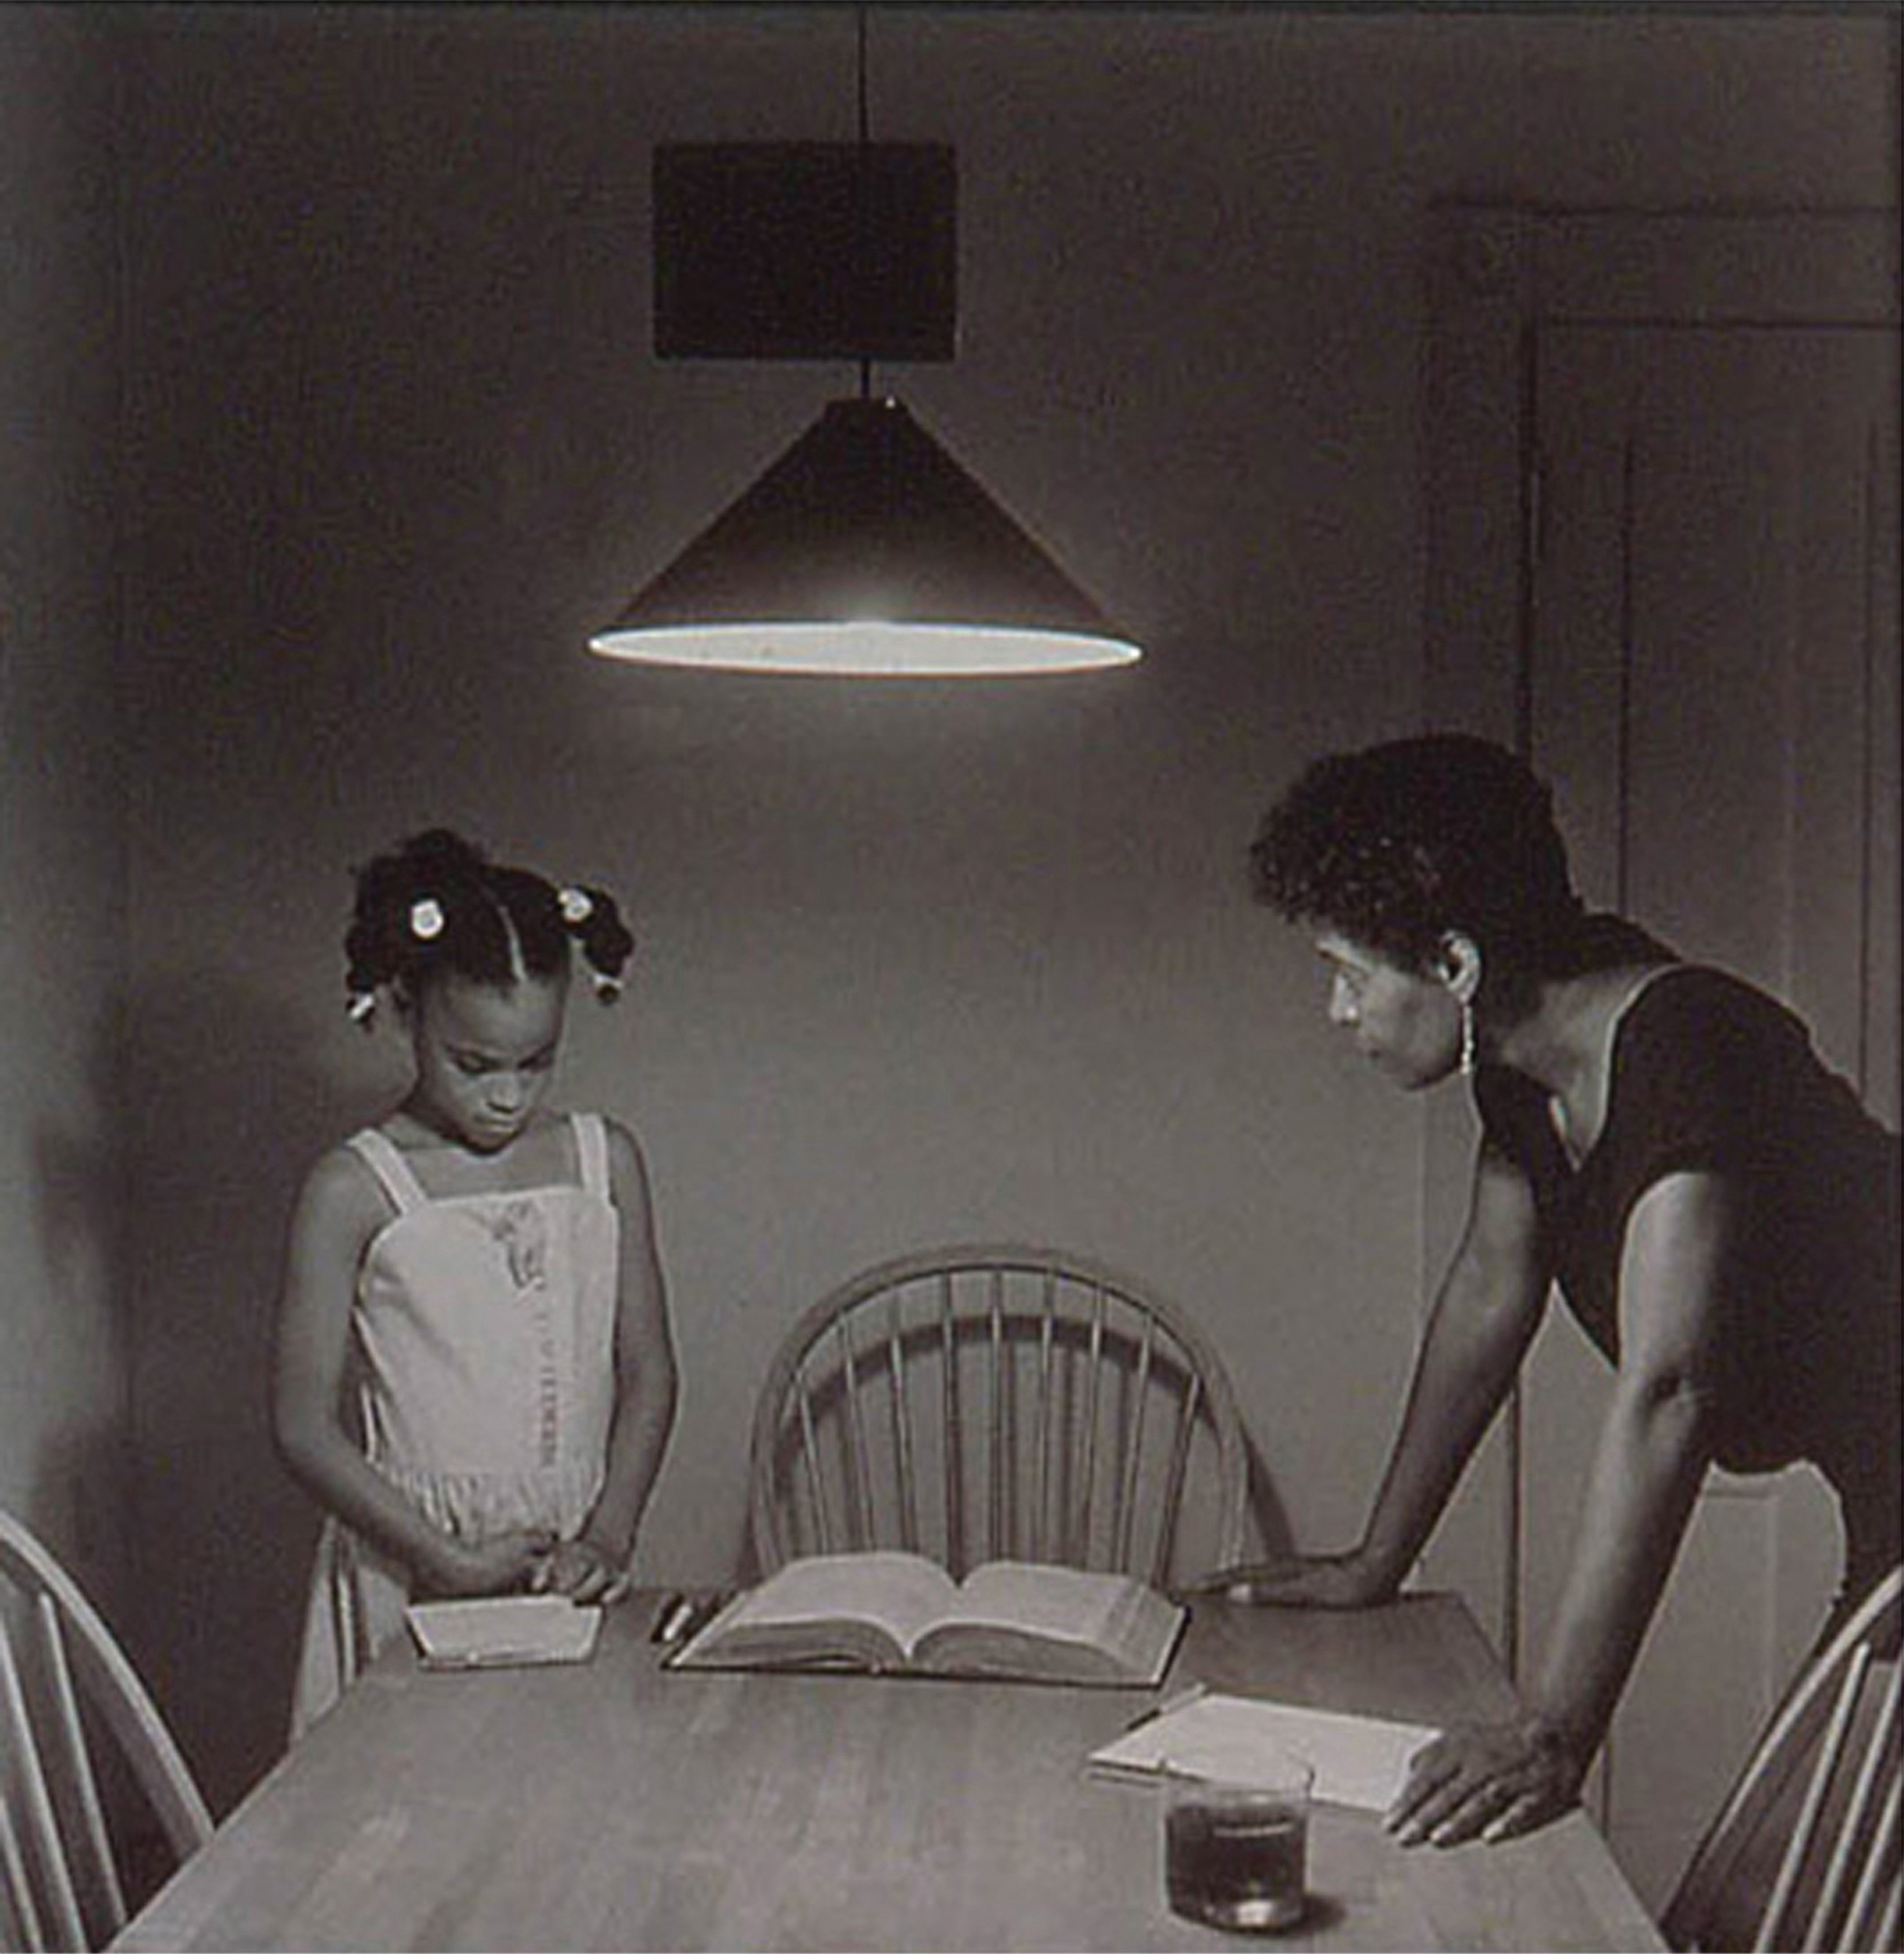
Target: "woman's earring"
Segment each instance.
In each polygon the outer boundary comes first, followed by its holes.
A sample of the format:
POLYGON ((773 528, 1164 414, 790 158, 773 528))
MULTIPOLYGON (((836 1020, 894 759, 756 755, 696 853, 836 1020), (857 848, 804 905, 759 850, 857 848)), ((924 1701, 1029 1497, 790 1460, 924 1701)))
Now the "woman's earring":
POLYGON ((1461 1032, 1459 1069, 1462 1077, 1471 1077, 1475 1069, 1475 1035, 1473 1010, 1471 1002, 1462 999, 1460 1002, 1461 1032))

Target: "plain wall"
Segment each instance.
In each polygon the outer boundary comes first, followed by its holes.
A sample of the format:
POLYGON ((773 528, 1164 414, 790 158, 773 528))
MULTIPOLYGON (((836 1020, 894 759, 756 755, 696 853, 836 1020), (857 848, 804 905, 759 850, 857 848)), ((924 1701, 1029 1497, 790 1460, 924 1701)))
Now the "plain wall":
POLYGON ((115 685, 114 400, 116 383, 112 66, 72 10, 0 9, 0 1503, 42 1535, 109 1609, 122 1609, 131 1337, 119 1249, 124 1193, 116 1124, 125 919, 120 786, 123 765, 115 685))
POLYGON ((315 1515, 272 1458, 264 1410, 270 1319, 291 1196, 309 1160, 401 1087, 400 1048, 346 1022, 339 949, 353 866, 405 831, 445 821, 551 874, 607 882, 632 905, 642 943, 628 996, 608 1012, 577 993, 562 1093, 630 1120, 649 1150, 686 1381, 680 1425, 641 1540, 643 1579, 720 1579, 742 1551, 745 1426, 771 1345, 792 1313, 864 1263, 940 1239, 1044 1238, 1117 1263, 1196 1312, 1233 1371, 1272 1484, 1271 1525, 1316 1547, 1353 1537, 1386 1452, 1421 1304, 1424 1120, 1328 1037, 1307 945, 1248 901, 1243 856, 1261 805, 1315 752, 1464 717, 1421 685, 1421 353, 1426 213, 1443 198, 1566 205, 1845 205, 1895 201, 1895 20, 1870 15, 1303 15, 1271 9, 874 8, 870 42, 874 133, 954 143, 961 173, 961 349, 954 364, 878 373, 1149 646, 1131 672, 957 688, 645 673, 590 659, 586 635, 856 376, 844 367, 657 361, 650 353, 647 168, 655 141, 849 136, 853 26, 848 9, 128 9, 112 18, 123 81, 127 783, 132 833, 126 1124, 143 1655, 215 1801, 227 1802, 277 1751, 315 1515))

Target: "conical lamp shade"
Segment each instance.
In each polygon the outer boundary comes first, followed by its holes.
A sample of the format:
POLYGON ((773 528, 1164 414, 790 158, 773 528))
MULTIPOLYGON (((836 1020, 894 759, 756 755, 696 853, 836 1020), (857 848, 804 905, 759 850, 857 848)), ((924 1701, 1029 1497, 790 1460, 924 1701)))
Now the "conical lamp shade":
POLYGON ((897 401, 845 398, 830 403, 820 418, 634 599, 617 623, 591 639, 592 649, 611 657, 762 671, 957 675, 1073 670, 1131 662, 1140 650, 897 401))

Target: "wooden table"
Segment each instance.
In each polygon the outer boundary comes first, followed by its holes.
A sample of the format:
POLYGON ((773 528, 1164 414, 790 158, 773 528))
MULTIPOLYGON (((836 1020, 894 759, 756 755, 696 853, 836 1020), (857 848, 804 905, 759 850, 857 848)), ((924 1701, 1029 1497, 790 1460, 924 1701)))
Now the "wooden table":
MULTIPOLYGON (((391 1650, 270 1775, 114 1945, 121 1949, 871 1949, 1197 1948, 1227 1938, 1170 1914, 1163 1896, 1160 1816, 1149 1787, 1086 1775, 1083 1758, 1154 1699, 1147 1692, 856 1677, 663 1673, 647 1638, 652 1595, 614 1610, 587 1666, 458 1674, 420 1672, 407 1646, 391 1650)), ((1369 1815, 1319 1806, 1311 1820, 1312 1920, 1276 1944, 1293 1948, 1637 1950, 1663 1945, 1584 1814, 1506 1845, 1399 1848, 1369 1815)), ((1357 1616, 1199 1605, 1166 1688, 1196 1677, 1214 1688, 1432 1724, 1505 1710, 1513 1699, 1488 1647, 1457 1600, 1421 1595, 1357 1616)))

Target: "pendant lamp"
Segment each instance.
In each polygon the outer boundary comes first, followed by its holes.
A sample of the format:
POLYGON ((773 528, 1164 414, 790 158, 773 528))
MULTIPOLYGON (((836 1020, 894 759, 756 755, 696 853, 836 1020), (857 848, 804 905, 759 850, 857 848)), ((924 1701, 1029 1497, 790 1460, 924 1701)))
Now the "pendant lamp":
POLYGON ((860 394, 828 401, 816 421, 589 642, 596 653, 632 661, 757 671, 951 677, 1072 671, 1133 662, 1141 649, 899 400, 871 389, 873 359, 949 359, 954 335, 951 152, 931 146, 870 143, 866 132, 864 9, 860 11, 860 138, 856 144, 682 145, 656 152, 656 348, 663 356, 857 359, 860 394))
POLYGON ((941 676, 1067 671, 1130 661, 1139 655, 1133 645, 901 403, 890 399, 834 399, 809 429, 635 598, 616 624, 591 641, 597 652, 629 659, 747 669, 941 676))

